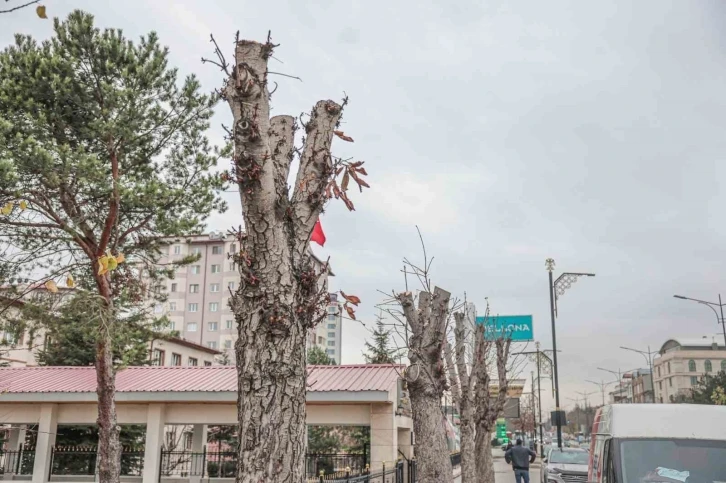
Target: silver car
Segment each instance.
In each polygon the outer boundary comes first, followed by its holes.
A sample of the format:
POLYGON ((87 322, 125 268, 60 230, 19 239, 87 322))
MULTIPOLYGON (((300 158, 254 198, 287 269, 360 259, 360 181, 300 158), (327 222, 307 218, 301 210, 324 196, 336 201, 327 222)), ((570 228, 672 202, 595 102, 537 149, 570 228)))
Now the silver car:
POLYGON ((587 483, 588 474, 589 451, 579 448, 561 448, 553 447, 547 454, 543 462, 541 474, 541 483, 587 483))

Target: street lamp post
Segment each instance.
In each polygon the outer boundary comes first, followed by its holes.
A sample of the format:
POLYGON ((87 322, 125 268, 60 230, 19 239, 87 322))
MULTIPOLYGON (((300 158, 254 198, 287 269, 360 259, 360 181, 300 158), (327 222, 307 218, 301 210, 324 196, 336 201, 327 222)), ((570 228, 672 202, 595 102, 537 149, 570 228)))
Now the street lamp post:
POLYGON ((586 380, 586 382, 589 382, 599 386, 601 390, 602 396, 602 404, 604 407, 605 403, 605 389, 608 385, 614 383, 612 382, 606 382, 602 381, 598 382, 590 380, 586 380))
POLYGON ((596 393, 594 392, 590 392, 584 391, 586 392, 576 392, 583 397, 585 409, 585 436, 587 436, 588 429, 592 430, 591 429, 589 418, 589 396, 596 393))
POLYGON ((652 403, 655 403, 655 395, 654 382, 653 378, 654 376, 653 372, 652 357, 653 355, 658 353, 660 351, 651 351, 649 345, 647 351, 644 351, 636 349, 620 346, 620 348, 626 350, 638 353, 644 356, 649 366, 651 381, 653 395, 653 399, 652 403))
POLYGON ((551 325, 553 344, 553 367, 555 390, 555 399, 557 415, 556 425, 557 429, 558 448, 562 450, 562 424, 560 416, 560 394, 559 390, 556 333, 555 321, 557 314, 557 301, 580 277, 585 276, 591 277, 596 275, 592 273, 572 273, 566 272, 561 274, 557 279, 553 281, 553 272, 555 268, 555 262, 553 258, 548 258, 545 263, 546 269, 549 274, 549 289, 550 301, 551 325))
POLYGON ((722 326, 725 348, 726 346, 726 321, 724 318, 724 312, 723 308, 725 304, 722 303, 722 299, 719 293, 719 301, 718 303, 701 300, 687 297, 679 295, 674 295, 674 298, 693 301, 707 306, 713 310, 716 316, 717 320, 717 324, 721 324, 722 326), (716 311, 715 307, 718 307, 720 311, 720 318, 719 316, 719 312, 716 311))

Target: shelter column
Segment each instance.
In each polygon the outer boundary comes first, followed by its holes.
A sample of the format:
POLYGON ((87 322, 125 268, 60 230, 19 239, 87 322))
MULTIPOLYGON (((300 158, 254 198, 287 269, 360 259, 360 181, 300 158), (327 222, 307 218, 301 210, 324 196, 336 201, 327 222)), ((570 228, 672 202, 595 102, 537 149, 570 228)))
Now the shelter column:
POLYGON ((161 461, 161 450, 164 442, 165 420, 165 404, 149 404, 147 411, 147 418, 145 447, 144 464, 142 476, 142 483, 158 483, 161 461))
POLYGON ((397 454, 398 444, 398 433, 395 424, 395 419, 394 406, 389 403, 383 404, 371 404, 371 411, 370 436, 370 451, 371 471, 381 469, 383 462, 385 462, 387 468, 392 468, 398 458, 397 454))
POLYGON ((58 412, 56 404, 42 404, 40 414, 34 464, 33 468, 32 483, 44 483, 48 481, 51 464, 52 452, 54 446, 57 429, 57 414, 58 412))
POLYGON ((190 475, 190 483, 200 483, 202 478, 202 474, 207 475, 205 446, 207 441, 207 426, 203 424, 194 424, 192 432, 192 450, 193 456, 192 471, 197 474, 190 475))

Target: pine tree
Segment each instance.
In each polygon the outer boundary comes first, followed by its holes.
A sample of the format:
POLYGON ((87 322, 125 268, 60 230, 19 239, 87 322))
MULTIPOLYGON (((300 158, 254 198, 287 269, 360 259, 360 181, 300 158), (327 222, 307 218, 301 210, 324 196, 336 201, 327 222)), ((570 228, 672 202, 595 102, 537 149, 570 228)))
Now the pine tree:
POLYGON ((335 361, 331 358, 328 355, 320 346, 314 346, 307 350, 307 365, 335 365, 335 361))
POLYGON ((372 332, 373 339, 373 343, 366 341, 365 346, 368 352, 363 354, 367 364, 390 364, 399 362, 401 351, 395 348, 390 348, 390 330, 386 330, 384 325, 383 318, 379 315, 376 322, 376 329, 372 332))
POLYGON ((64 21, 54 20, 54 37, 40 44, 29 36, 16 35, 15 44, 0 52, 0 221, 4 258, 26 275, 44 274, 41 280, 50 292, 57 292, 59 282, 86 292, 89 320, 95 321, 96 366, 98 389, 99 464, 98 475, 100 483, 117 483, 120 478, 120 447, 115 402, 116 347, 126 333, 121 329, 125 315, 146 306, 149 298, 164 301, 163 283, 187 258, 161 268, 156 263, 167 248, 164 237, 199 233, 212 210, 225 208, 216 191, 225 185, 219 175, 209 173, 223 153, 213 150, 204 134, 217 98, 199 93, 200 84, 192 75, 179 82, 176 70, 168 65, 168 53, 153 32, 135 43, 125 38, 120 30, 94 28, 92 16, 76 10, 64 21))

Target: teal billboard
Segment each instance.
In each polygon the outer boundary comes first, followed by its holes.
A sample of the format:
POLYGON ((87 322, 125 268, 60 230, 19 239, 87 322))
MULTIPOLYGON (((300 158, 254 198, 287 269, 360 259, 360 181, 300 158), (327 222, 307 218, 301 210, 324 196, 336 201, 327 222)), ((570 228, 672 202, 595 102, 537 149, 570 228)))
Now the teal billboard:
POLYGON ((475 318, 477 324, 485 324, 485 338, 491 340, 499 338, 510 338, 514 341, 531 341, 534 339, 533 334, 533 319, 531 315, 516 315, 506 316, 496 315, 498 316, 480 317, 475 318))

